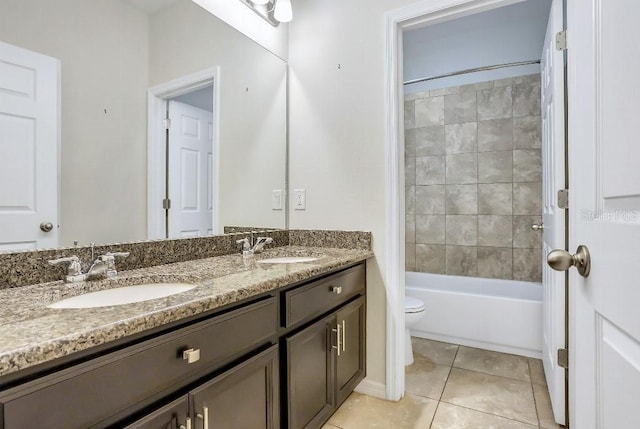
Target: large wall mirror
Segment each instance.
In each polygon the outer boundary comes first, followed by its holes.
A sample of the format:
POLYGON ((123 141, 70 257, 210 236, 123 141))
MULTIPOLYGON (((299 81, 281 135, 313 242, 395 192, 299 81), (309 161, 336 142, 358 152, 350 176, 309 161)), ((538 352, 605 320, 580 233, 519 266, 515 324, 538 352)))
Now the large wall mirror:
POLYGON ((179 237, 222 233, 225 225, 286 228, 286 113, 287 63, 189 0, 0 0, 0 65, 0 180, 0 236, 0 250, 25 249, 43 247, 12 224, 17 218, 38 236, 47 237, 47 218, 43 214, 29 220, 28 212, 43 205, 35 188, 47 168, 57 167, 57 179, 58 208, 56 246, 145 240, 150 238, 179 237), (57 103, 59 119, 58 159, 44 156, 43 166, 35 162, 43 153, 36 144, 47 127, 32 127, 21 111, 24 97, 36 99, 54 92, 36 86, 60 82, 57 103), (39 79, 48 74, 28 65, 30 52, 57 59, 58 74, 42 84, 39 79), (25 140, 29 145, 15 145, 25 140), (163 203, 165 195, 172 201, 163 203))

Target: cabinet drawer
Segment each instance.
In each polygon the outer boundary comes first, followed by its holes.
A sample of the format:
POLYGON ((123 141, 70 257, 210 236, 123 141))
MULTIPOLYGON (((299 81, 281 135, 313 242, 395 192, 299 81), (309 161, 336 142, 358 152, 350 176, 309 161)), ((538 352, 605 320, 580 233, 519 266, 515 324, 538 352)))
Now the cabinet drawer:
POLYGON ((277 333, 277 307, 274 297, 229 312, 87 362, 0 393, 0 400, 5 429, 18 428, 76 428, 99 427, 129 414, 170 391, 174 391, 201 376, 262 344, 269 342, 277 333), (199 349, 199 359, 191 363, 183 359, 183 352, 188 349, 199 349))
POLYGON ((311 283, 285 292, 285 303, 286 313, 284 326, 288 328, 298 323, 320 315, 328 311, 364 290, 365 286, 365 269, 363 264, 357 266, 311 283))

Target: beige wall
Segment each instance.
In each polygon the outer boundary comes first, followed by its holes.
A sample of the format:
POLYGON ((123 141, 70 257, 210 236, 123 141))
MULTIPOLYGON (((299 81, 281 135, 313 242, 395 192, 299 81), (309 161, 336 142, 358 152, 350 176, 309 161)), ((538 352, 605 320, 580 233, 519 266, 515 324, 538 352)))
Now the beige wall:
POLYGON ((295 18, 290 25, 290 48, 289 55, 291 79, 290 92, 290 189, 305 188, 307 192, 307 211, 291 211, 290 228, 363 229, 373 231, 375 258, 368 266, 367 355, 368 365, 367 376, 372 382, 385 383, 385 345, 386 287, 384 283, 386 250, 385 235, 385 140, 384 94, 385 44, 384 12, 412 3, 408 0, 331 0, 325 1, 299 0, 294 2, 295 18))
POLYGON ((285 189, 286 147, 286 63, 189 0, 179 0, 176 4, 153 15, 150 21, 150 87, 186 75, 216 66, 220 66, 220 137, 219 141, 220 171, 219 217, 216 232, 222 232, 223 225, 254 225, 283 228, 285 224, 285 210, 271 210, 271 190, 285 189))
POLYGON ((70 245, 75 238, 84 243, 144 239, 146 235, 146 107, 148 44, 148 20, 144 14, 121 1, 101 0, 88 2, 80 0, 57 0, 53 2, 37 0, 0 0, 0 40, 57 58, 61 61, 62 79, 60 202, 61 209, 60 228, 62 245, 70 245))

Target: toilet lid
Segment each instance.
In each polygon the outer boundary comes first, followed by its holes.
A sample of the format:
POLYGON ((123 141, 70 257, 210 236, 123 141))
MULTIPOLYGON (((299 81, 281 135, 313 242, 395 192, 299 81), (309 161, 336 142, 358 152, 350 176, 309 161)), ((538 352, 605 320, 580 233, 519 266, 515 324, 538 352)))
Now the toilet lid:
POLYGON ((416 312, 424 311, 425 307, 423 301, 417 298, 409 296, 405 296, 405 312, 415 313, 416 312))

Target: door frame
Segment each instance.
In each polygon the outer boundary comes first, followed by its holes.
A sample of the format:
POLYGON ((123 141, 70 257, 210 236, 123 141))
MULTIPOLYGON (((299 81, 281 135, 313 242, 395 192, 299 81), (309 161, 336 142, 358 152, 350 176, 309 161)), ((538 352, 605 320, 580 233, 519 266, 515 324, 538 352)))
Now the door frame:
POLYGON ((387 247, 385 280, 387 296, 386 325, 386 399, 398 401, 403 397, 405 384, 404 375, 404 329, 405 259, 404 236, 405 200, 404 193, 404 126, 404 95, 402 82, 403 72, 403 30, 434 24, 519 3, 525 0, 424 0, 417 3, 385 13, 385 141, 385 178, 386 233, 387 247))
POLYGON ((213 84, 213 167, 214 171, 213 198, 213 228, 215 233, 217 222, 217 210, 219 199, 219 152, 220 92, 220 67, 217 66, 186 75, 153 87, 148 90, 147 179, 147 239, 166 239, 166 232, 164 211, 162 203, 165 197, 166 168, 165 147, 166 140, 164 123, 166 116, 167 104, 169 99, 209 86, 213 84))

